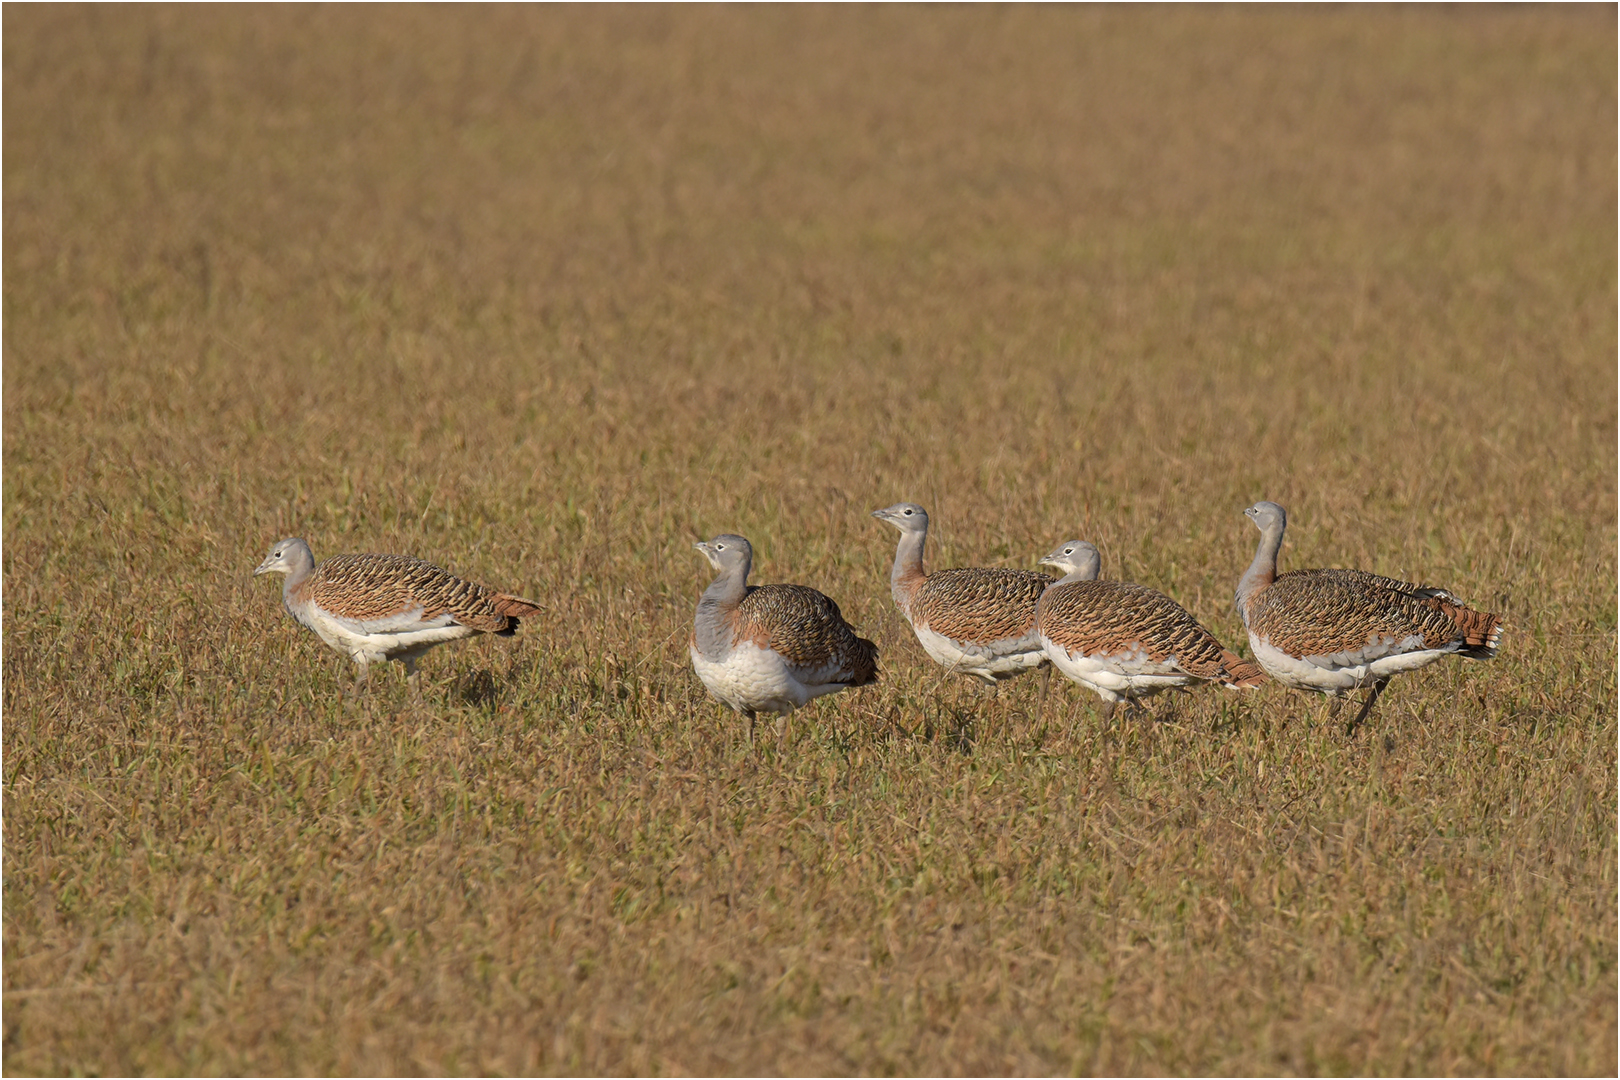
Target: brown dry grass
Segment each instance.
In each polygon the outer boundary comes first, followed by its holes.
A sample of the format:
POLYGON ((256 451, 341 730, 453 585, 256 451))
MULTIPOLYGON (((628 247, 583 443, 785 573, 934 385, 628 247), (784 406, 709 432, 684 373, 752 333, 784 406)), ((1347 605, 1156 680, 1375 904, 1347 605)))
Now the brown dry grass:
POLYGON ((1616 64, 1614 8, 1371 9, 859 8, 190 9, 9 7, 4 11, 4 1064, 7 1072, 821 1072, 1612 1073, 1616 1071, 1616 64), (866 512, 911 497, 935 512, 934 564, 1027 565, 1071 534, 1099 543, 1108 573, 1166 589, 1237 646, 1230 591, 1256 540, 1240 508, 1264 496, 1291 508, 1288 565, 1353 565, 1430 580, 1507 614, 1513 629, 1495 663, 1440 665, 1396 682, 1361 739, 1348 740, 1300 695, 1200 693, 1163 724, 1102 727, 1089 696, 1059 682, 1044 725, 1029 719, 1034 683, 1010 685, 996 704, 938 679, 886 596, 893 535, 866 512), (758 579, 816 584, 884 647, 884 683, 807 709, 788 754, 752 757, 688 669, 682 637, 707 572, 689 542, 728 529, 754 539, 758 579), (429 656, 425 702, 411 706, 396 674, 358 705, 337 700, 338 658, 283 616, 274 588, 247 575, 273 540, 292 532, 317 551, 403 550, 544 600, 550 613, 513 642, 485 640, 429 656))

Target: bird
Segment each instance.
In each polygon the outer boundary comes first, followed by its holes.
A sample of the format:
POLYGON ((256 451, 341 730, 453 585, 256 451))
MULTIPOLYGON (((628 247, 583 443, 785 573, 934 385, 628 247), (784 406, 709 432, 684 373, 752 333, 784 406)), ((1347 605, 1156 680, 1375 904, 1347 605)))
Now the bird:
POLYGON ((891 591, 896 605, 911 626, 924 651, 948 672, 973 678, 993 687, 1004 680, 1048 664, 1035 624, 1036 604, 1053 579, 1039 572, 1007 568, 951 568, 928 573, 923 568, 923 553, 930 518, 924 508, 909 501, 872 512, 873 517, 895 526, 901 533, 891 573, 891 591))
POLYGON ((689 649, 695 672, 711 694, 745 718, 747 739, 752 745, 755 716, 761 712, 778 714, 777 732, 779 749, 785 739, 788 714, 815 698, 878 681, 878 648, 845 621, 836 602, 811 587, 793 584, 747 585, 753 549, 745 537, 728 533, 694 545, 718 573, 697 603, 689 649))
POLYGON ((1243 511, 1262 532, 1254 559, 1236 586, 1236 604, 1258 662, 1276 681, 1288 687, 1324 693, 1335 699, 1349 689, 1371 687, 1358 714, 1347 729, 1352 733, 1364 721, 1392 675, 1420 668, 1448 654, 1482 660, 1495 656, 1503 623, 1497 614, 1472 610, 1448 591, 1354 569, 1309 569, 1277 574, 1277 559, 1288 519, 1283 506, 1263 500, 1243 511))
POLYGON ((1104 719, 1111 717, 1119 701, 1133 702, 1159 692, 1197 682, 1216 682, 1230 689, 1247 689, 1264 683, 1265 675, 1256 664, 1229 651, 1183 607, 1165 594, 1141 584, 1099 580, 1100 556, 1094 544, 1073 539, 1062 543, 1040 561, 1066 575, 1048 587, 1037 607, 1037 628, 1043 649, 1054 666, 1068 678, 1095 691, 1104 700, 1104 719))
POLYGON ((355 688, 367 679, 369 664, 391 660, 403 662, 413 694, 416 688, 415 663, 425 652, 440 644, 483 633, 512 637, 521 619, 539 615, 543 609, 533 601, 458 578, 433 563, 407 556, 371 553, 335 555, 318 564, 304 538, 286 538, 275 544, 253 574, 284 573, 283 602, 288 614, 358 666, 355 688))

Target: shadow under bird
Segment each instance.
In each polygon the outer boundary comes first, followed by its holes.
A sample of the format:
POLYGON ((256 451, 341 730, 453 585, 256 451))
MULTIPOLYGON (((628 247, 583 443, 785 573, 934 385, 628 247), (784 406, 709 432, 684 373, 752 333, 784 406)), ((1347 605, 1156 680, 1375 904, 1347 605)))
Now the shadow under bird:
POLYGON ((903 502, 873 512, 871 516, 895 526, 901 533, 891 573, 891 590, 895 603, 912 628, 924 651, 948 672, 975 678, 993 687, 1003 680, 1043 666, 1048 662, 1035 625, 1036 604, 1053 579, 1042 573, 1008 568, 953 568, 926 573, 922 562, 929 521, 928 513, 916 503, 903 502))
POLYGON ((290 538, 277 542, 253 574, 284 573, 283 602, 293 619, 314 631, 329 646, 353 660, 359 668, 356 686, 367 678, 368 664, 391 660, 403 662, 414 690, 416 659, 435 646, 483 633, 512 637, 521 618, 537 616, 543 610, 532 601, 459 578, 433 563, 406 556, 382 554, 338 554, 318 564, 304 539, 290 538))
POLYGON ((1244 511, 1262 533, 1254 559, 1236 586, 1236 603, 1258 662, 1279 683, 1336 697, 1359 686, 1371 688, 1349 731, 1363 722, 1392 675, 1422 667, 1448 654, 1481 660, 1494 657, 1503 623, 1496 614, 1472 610, 1447 591, 1353 569, 1309 569, 1277 574, 1277 559, 1287 522, 1286 510, 1275 502, 1261 501, 1244 511))
POLYGON ((718 573, 698 602, 690 645, 691 660, 698 677, 715 697, 745 717, 750 744, 757 712, 778 713, 778 744, 785 740, 787 715, 816 697, 877 682, 877 649, 874 643, 863 638, 844 620, 836 603, 815 589, 795 584, 746 585, 753 553, 749 540, 734 534, 723 534, 694 546, 718 573))
POLYGON ((1111 717, 1117 704, 1197 682, 1214 682, 1234 691, 1263 684, 1266 677, 1256 664, 1229 651, 1180 604, 1157 590, 1138 584, 1098 579, 1101 558, 1094 544, 1073 539, 1060 545, 1040 561, 1066 575, 1050 586, 1038 603, 1037 624, 1042 645, 1054 666, 1070 679, 1095 691, 1105 702, 1103 717, 1111 717))

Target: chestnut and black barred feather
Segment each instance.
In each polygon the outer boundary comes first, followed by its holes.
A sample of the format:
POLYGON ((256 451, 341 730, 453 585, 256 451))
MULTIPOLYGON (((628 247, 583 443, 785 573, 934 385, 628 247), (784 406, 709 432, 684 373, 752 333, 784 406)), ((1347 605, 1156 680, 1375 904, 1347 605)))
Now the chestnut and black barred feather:
POLYGON ((1502 626, 1498 616, 1469 608, 1446 591, 1357 570, 1341 569, 1294 570, 1280 575, 1250 599, 1245 611, 1247 624, 1273 647, 1297 657, 1333 655, 1358 652, 1374 641, 1411 642, 1413 648, 1440 650, 1454 644, 1456 655, 1485 660, 1495 655, 1502 626))
POLYGON ((1033 628, 1036 604, 1053 579, 1038 572, 1004 568, 952 568, 928 573, 910 594, 907 613, 912 621, 923 624, 932 631, 962 642, 990 642, 1027 635, 1033 628))
POLYGON ((351 554, 334 556, 320 563, 295 591, 332 615, 365 623, 419 609, 422 620, 433 620, 447 614, 457 625, 509 637, 519 625, 520 618, 538 615, 542 609, 534 602, 459 578, 433 563, 407 556, 383 554, 351 554))
POLYGON ((1155 589, 1132 583, 1097 580, 1069 582, 1052 586, 1040 603, 1039 630, 1052 644, 1072 654, 1096 658, 1136 656, 1168 665, 1191 677, 1236 689, 1257 686, 1266 679, 1258 665, 1229 651, 1180 604, 1155 589))
POLYGON ((808 671, 836 670, 840 675, 838 681, 852 687, 877 682, 877 647, 872 641, 860 637, 844 619, 837 603, 811 587, 793 584, 772 584, 748 587, 733 616, 734 641, 747 640, 777 653, 792 668, 808 671))

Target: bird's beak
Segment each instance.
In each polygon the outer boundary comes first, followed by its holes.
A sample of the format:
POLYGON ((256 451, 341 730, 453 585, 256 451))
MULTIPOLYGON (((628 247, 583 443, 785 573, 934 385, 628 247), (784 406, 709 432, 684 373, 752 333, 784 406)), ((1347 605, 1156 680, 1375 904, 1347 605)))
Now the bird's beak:
POLYGON ((258 566, 253 573, 253 576, 258 576, 268 571, 268 564, 269 560, 267 559, 258 566))

